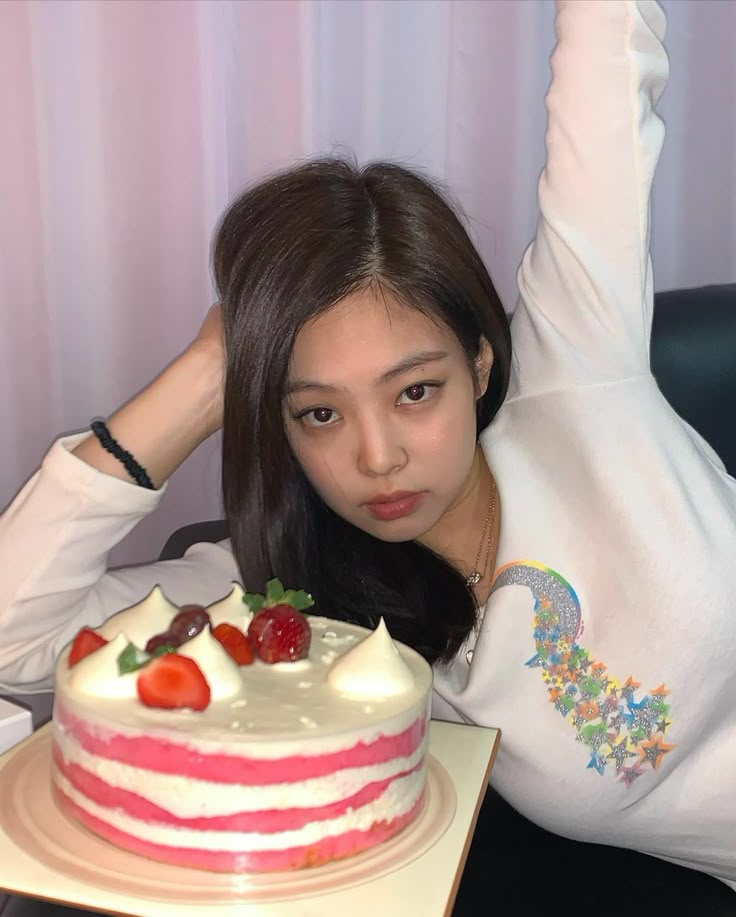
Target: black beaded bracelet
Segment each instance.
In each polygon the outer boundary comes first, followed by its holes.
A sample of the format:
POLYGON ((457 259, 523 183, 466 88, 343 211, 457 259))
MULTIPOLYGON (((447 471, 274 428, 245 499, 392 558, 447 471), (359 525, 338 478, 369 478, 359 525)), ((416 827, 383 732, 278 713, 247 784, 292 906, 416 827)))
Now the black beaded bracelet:
POLYGON ((128 451, 121 447, 119 443, 112 437, 104 421, 100 420, 93 420, 90 425, 92 431, 99 441, 102 447, 120 461, 137 484, 151 490, 155 489, 153 484, 147 472, 128 451))

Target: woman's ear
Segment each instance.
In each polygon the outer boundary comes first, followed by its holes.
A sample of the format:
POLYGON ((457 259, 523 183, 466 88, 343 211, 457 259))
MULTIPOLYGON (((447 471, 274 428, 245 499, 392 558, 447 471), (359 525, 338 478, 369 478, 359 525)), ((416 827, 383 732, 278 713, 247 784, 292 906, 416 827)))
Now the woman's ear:
POLYGON ((491 346, 485 337, 481 337, 481 341, 480 352, 474 363, 477 393, 477 398, 481 398, 486 393, 494 360, 494 354, 491 346))

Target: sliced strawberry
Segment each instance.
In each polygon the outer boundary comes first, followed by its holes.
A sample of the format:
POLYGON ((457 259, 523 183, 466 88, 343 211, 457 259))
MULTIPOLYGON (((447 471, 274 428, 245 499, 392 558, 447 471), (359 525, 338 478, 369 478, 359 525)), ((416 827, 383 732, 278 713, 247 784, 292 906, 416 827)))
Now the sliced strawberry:
POLYGON ((253 649, 247 636, 238 628, 228 623, 224 622, 216 626, 212 631, 213 636, 220 642, 223 647, 236 662, 240 665, 247 665, 252 663, 254 659, 253 649))
POLYGON ((210 687, 202 671, 192 658, 172 653, 154 659, 143 668, 137 680, 137 689, 140 700, 147 706, 171 709, 188 708, 199 711, 207 707, 211 697, 210 687))
POLYGON ((282 603, 261 609, 252 619, 248 631, 248 637, 255 652, 264 662, 271 663, 300 660, 307 657, 311 641, 311 628, 305 616, 291 605, 282 603))
POLYGON ((90 628, 82 628, 77 634, 72 645, 68 659, 69 668, 72 667, 84 658, 108 643, 106 639, 90 628))

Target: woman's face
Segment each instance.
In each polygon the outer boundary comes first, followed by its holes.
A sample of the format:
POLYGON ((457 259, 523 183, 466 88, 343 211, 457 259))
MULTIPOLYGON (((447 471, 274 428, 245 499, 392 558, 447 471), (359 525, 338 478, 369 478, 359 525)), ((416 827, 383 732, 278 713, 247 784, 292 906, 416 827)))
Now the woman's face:
POLYGON ((476 398, 485 390, 492 359, 490 347, 483 348, 475 379, 461 345, 452 331, 386 295, 378 298, 368 289, 350 296, 300 330, 293 349, 284 409, 287 434, 297 459, 320 496, 340 516, 379 539, 396 542, 423 538, 467 493, 476 450, 476 398))

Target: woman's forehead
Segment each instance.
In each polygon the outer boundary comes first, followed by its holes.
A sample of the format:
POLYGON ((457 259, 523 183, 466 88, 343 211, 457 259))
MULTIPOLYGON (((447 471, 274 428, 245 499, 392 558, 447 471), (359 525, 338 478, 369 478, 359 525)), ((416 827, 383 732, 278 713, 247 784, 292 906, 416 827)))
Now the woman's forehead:
POLYGON ((353 363, 357 366, 371 366, 379 373, 414 352, 443 350, 452 355, 461 351, 460 344, 452 331, 417 309, 407 305, 388 293, 378 296, 370 290, 361 290, 346 298, 303 326, 296 338, 291 360, 290 375, 353 363))

